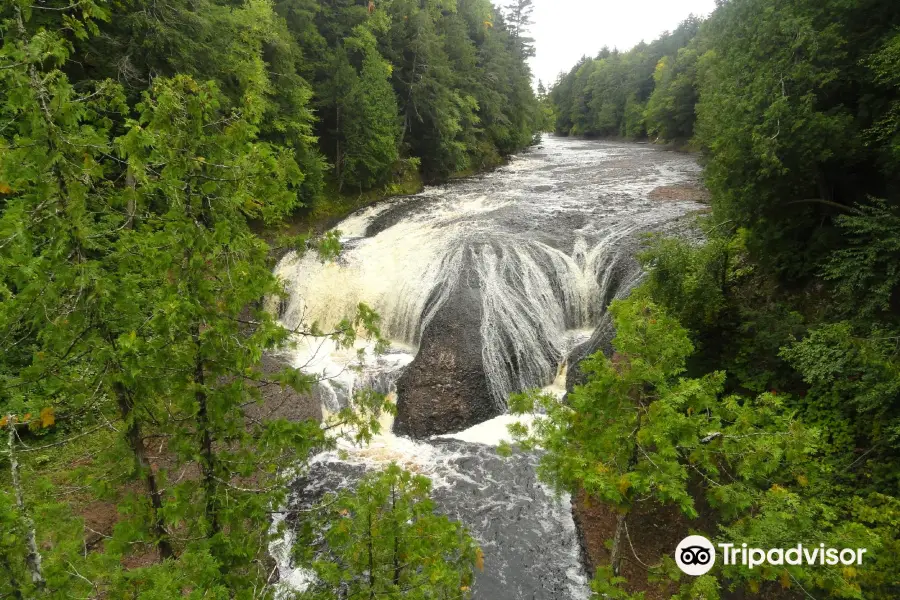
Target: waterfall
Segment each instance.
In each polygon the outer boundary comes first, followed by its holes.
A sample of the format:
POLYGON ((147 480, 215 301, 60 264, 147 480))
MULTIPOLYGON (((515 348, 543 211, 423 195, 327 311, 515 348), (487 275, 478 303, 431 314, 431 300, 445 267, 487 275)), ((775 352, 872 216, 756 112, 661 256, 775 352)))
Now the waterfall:
MULTIPOLYGON (((288 292, 279 317, 289 327, 318 325, 326 331, 365 303, 379 313, 390 351, 376 356, 372 343, 362 339, 352 348, 339 348, 329 339, 303 338, 292 355, 293 365, 322 379, 318 389, 326 413, 340 409, 355 390, 368 387, 394 395, 398 406, 397 431, 402 424, 419 440, 396 435, 389 424, 370 445, 359 448, 346 445, 313 458, 309 473, 297 481, 288 508, 304 510, 318 502, 326 492, 353 487, 364 473, 392 462, 432 478, 437 510, 464 523, 485 551, 485 573, 479 573, 472 591, 478 600, 572 600, 590 597, 568 500, 543 487, 536 475, 539 452, 500 456, 495 447, 514 417, 504 414, 509 393, 538 387, 560 398, 581 375, 577 361, 599 348, 607 349, 613 332, 607 304, 626 295, 643 276, 635 258, 642 233, 674 227, 679 218, 702 207, 692 202, 650 201, 650 192, 657 187, 695 182, 700 169, 693 157, 645 146, 552 138, 493 174, 428 189, 420 195, 387 201, 359 211, 338 225, 344 249, 337 261, 326 263, 311 255, 287 255, 276 268, 288 292)), ((270 548, 285 588, 302 589, 311 575, 290 561, 291 527, 270 548)))
MULTIPOLYGON (((547 385, 571 349, 571 332, 596 327, 608 302, 628 292, 641 275, 632 253, 637 232, 660 224, 655 218, 639 223, 627 222, 574 240, 570 252, 514 233, 494 232, 490 237, 453 222, 444 211, 438 211, 428 220, 419 218, 390 227, 371 237, 344 238, 345 250, 338 262, 324 263, 313 255, 290 255, 281 262, 276 273, 287 283, 289 298, 280 318, 289 327, 315 323, 326 329, 355 312, 358 303, 366 303, 381 315, 383 336, 405 346, 414 354, 424 332, 458 285, 480 290, 483 315, 480 330, 482 356, 493 403, 502 413, 510 393, 547 385)), ((378 214, 380 209, 371 210, 371 218, 378 214)))

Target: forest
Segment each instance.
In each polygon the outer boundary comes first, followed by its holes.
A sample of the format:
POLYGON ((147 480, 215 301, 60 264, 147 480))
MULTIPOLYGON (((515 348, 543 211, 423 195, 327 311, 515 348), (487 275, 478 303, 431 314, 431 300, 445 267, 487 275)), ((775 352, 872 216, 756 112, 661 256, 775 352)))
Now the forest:
POLYGON ((889 1, 725 0, 706 20, 691 18, 657 40, 623 52, 604 48, 560 76, 545 101, 559 135, 609 136, 671 144, 700 152, 711 202, 698 224, 705 243, 651 235, 641 256, 648 277, 627 299, 611 306, 617 333, 614 356, 595 355, 585 366, 589 378, 562 405, 543 395, 525 394, 513 403, 519 413, 543 413, 538 426, 517 430, 521 442, 547 448, 540 472, 560 490, 581 490, 619 516, 608 565, 601 565, 593 589, 606 598, 643 599, 646 579, 679 581, 669 592, 676 598, 777 597, 889 599, 900 596, 900 274, 900 5, 889 1), (734 565, 686 581, 670 558, 640 568, 648 577, 624 577, 624 564, 635 560, 627 543, 626 519, 649 503, 670 506, 685 518, 689 529, 720 541, 737 540, 762 548, 816 545, 869 548, 873 558, 862 566, 837 569, 797 566, 756 568, 734 565))
MULTIPOLYGON (((289 0, 207 1, 3 0, 0 16, 0 424, 3 435, 0 483, 0 598, 274 598, 270 541, 281 533, 271 520, 309 457, 335 444, 339 429, 361 442, 379 430, 378 417, 391 408, 378 393, 360 393, 351 407, 321 423, 280 417, 260 408, 261 397, 270 389, 309 391, 315 378, 293 369, 266 368, 263 356, 298 335, 351 346, 358 333, 378 339, 378 316, 364 305, 342 322, 288 332, 264 305, 284 292, 272 269, 274 256, 289 249, 335 255, 337 238, 281 235, 288 220, 353 208, 357 196, 397 194, 426 182, 487 169, 533 143, 540 113, 526 60, 533 50, 526 33, 529 1, 499 9, 486 0, 289 0), (106 510, 115 528, 91 529, 106 510)), ((388 468, 311 515, 292 515, 311 536, 299 549, 322 548, 309 561, 317 582, 304 597, 328 597, 335 585, 352 594, 457 598, 470 583, 481 552, 460 525, 433 513, 427 478, 388 468)))

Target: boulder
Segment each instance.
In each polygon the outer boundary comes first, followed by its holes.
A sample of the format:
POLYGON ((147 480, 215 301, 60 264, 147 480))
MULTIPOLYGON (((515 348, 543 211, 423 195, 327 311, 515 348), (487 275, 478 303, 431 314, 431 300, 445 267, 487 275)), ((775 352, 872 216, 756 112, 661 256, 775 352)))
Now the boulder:
POLYGON ((397 382, 398 412, 394 426, 395 433, 416 438, 421 438, 460 431, 497 416, 499 412, 492 400, 483 364, 480 328, 482 317, 481 291, 477 288, 458 285, 423 333, 418 354, 397 382))

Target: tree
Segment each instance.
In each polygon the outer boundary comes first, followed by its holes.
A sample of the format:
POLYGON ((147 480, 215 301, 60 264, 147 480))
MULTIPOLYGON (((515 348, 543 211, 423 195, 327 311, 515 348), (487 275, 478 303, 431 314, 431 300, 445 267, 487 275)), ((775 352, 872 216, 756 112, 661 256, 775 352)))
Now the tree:
MULTIPOLYGON (((311 378, 291 369, 271 377, 263 374, 258 363, 263 352, 286 344, 290 333, 259 305, 259 298, 282 293, 281 284, 270 270, 267 245, 250 231, 249 218, 276 221, 289 213, 297 200, 289 185, 299 178, 291 150, 256 141, 259 121, 265 114, 252 92, 245 97, 240 113, 223 114, 217 87, 181 76, 171 80, 158 79, 137 110, 141 114, 118 144, 135 179, 142 217, 119 254, 123 273, 141 273, 135 296, 149 298, 148 315, 139 338, 133 331, 118 338, 128 384, 144 402, 137 417, 164 438, 175 459, 175 467, 197 466, 199 479, 169 483, 163 510, 172 524, 182 523, 193 540, 184 551, 210 557, 222 574, 221 583, 232 589, 244 589, 268 577, 260 559, 267 549, 269 512, 283 500, 294 469, 315 449, 326 445, 325 432, 316 422, 250 421, 245 408, 259 397, 259 383, 291 386, 300 391, 309 389, 311 378)), ((341 417, 358 425, 363 438, 374 422, 366 420, 367 407, 378 411, 380 398, 370 395, 358 416, 346 411, 341 417)), ((341 337, 371 324, 361 320, 339 327, 341 337)))
POLYGON ((699 53, 694 44, 685 48, 680 49, 675 57, 667 56, 658 63, 654 77, 655 86, 646 109, 647 127, 650 135, 662 140, 685 141, 692 137, 695 119, 695 107, 699 98, 697 68, 699 53))
MULTIPOLYGON (((2 514, 11 534, 3 543, 3 562, 11 565, 13 593, 30 594, 15 547, 36 566, 33 538, 51 540, 44 570, 48 589, 64 598, 103 588, 112 596, 146 593, 170 597, 190 586, 201 594, 227 590, 241 598, 266 584, 269 575, 258 559, 266 553, 270 508, 284 497, 291 474, 315 449, 328 446, 327 430, 312 422, 252 421, 245 408, 259 398, 259 385, 282 385, 305 391, 312 380, 292 370, 264 377, 259 365, 262 352, 287 343, 289 334, 261 306, 260 298, 284 291, 271 270, 268 246, 250 230, 251 219, 274 224, 295 208, 302 179, 293 148, 260 141, 261 124, 268 114, 266 64, 252 58, 255 45, 246 46, 245 92, 235 103, 212 82, 200 84, 188 76, 156 79, 132 114, 118 86, 107 82, 78 94, 61 69, 71 47, 59 32, 97 30, 90 17, 105 13, 86 3, 83 21, 72 20, 58 30, 32 24, 18 8, 4 24, 17 33, 4 38, 2 57, 4 144, 0 150, 2 319, 11 349, 0 361, 4 407, 29 425, 3 416, 3 425, 40 435, 54 424, 54 413, 69 421, 68 434, 47 447, 58 447, 107 427, 121 436, 98 436, 100 466, 82 482, 102 490, 139 478, 144 490, 120 502, 124 517, 100 553, 83 553, 82 529, 60 519, 29 526, 33 513, 54 514, 49 504, 27 505, 45 484, 38 475, 27 481, 12 460, 18 498, 10 503, 4 494, 2 514), (144 569, 123 570, 119 559, 143 546, 158 550, 161 561, 144 569), (162 442, 176 476, 148 459, 147 442, 162 442), (200 477, 183 478, 193 468, 200 477), (112 139, 114 128, 126 133, 112 139)), ((375 424, 364 415, 379 411, 381 397, 362 394, 353 408, 337 418, 355 425, 362 440, 375 424)), ((355 320, 336 325, 335 342, 352 344, 358 329, 376 333, 376 317, 363 306, 355 320)), ((7 450, 11 459, 19 457, 14 442, 7 450)))
POLYGON ((834 219, 871 195, 879 197, 896 183, 896 171, 885 154, 887 138, 873 143, 866 132, 884 119, 891 121, 891 103, 883 100, 888 81, 878 74, 876 51, 892 37, 900 16, 896 4, 869 1, 865 6, 838 2, 771 2, 767 0, 751 0, 723 4, 707 25, 709 50, 701 60, 701 99, 698 107, 697 138, 710 155, 706 176, 719 217, 748 229, 748 247, 754 260, 796 282, 815 274, 823 256, 829 253, 836 235, 834 219))
POLYGON ((616 589, 624 552, 627 516, 637 503, 649 501, 676 505, 689 519, 699 516, 694 488, 703 490, 704 499, 727 521, 741 517, 766 495, 773 482, 792 480, 805 463, 815 441, 815 433, 807 430, 781 410, 782 402, 774 395, 764 394, 754 399, 735 397, 720 398, 725 375, 717 372, 700 378, 680 378, 693 347, 685 330, 639 290, 628 301, 618 301, 610 307, 616 325, 615 354, 611 359, 600 353, 581 364, 588 374, 588 382, 577 388, 562 403, 551 397, 532 394, 519 395, 510 405, 516 414, 536 413, 532 426, 510 426, 515 438, 526 447, 540 446, 546 450, 539 467, 539 475, 555 487, 572 493, 580 490, 617 511, 617 523, 611 547, 609 568, 599 571, 606 591, 616 589))
POLYGON ((438 2, 425 2, 421 9, 418 2, 400 1, 391 4, 391 15, 398 26, 390 31, 390 50, 386 55, 394 66, 394 82, 402 117, 401 142, 409 153, 422 159, 422 165, 427 175, 435 178, 468 169, 469 161, 464 136, 468 127, 477 123, 477 103, 473 97, 464 95, 455 85, 453 70, 438 30, 441 8, 438 2))
POLYGON ((420 600, 470 597, 475 568, 482 568, 483 556, 473 540, 461 525, 435 513, 430 497, 431 485, 427 478, 409 473, 392 463, 383 472, 367 475, 354 491, 341 493, 324 517, 320 542, 303 551, 308 555, 316 554, 312 567, 317 578, 300 598, 318 599, 370 597, 420 600))
POLYGON ((553 103, 543 82, 539 80, 537 90, 537 99, 539 107, 540 115, 539 119, 541 131, 552 131, 555 124, 555 111, 553 103))
POLYGON ((345 182, 363 189, 384 185, 386 179, 420 165, 425 179, 441 179, 458 172, 497 166, 502 157, 530 145, 536 129, 537 110, 527 65, 501 13, 487 0, 473 0, 465 2, 393 0, 369 4, 344 0, 313 6, 304 0, 286 0, 277 5, 308 62, 305 72, 315 90, 320 120, 316 129, 323 148, 334 166, 334 182, 338 188, 347 177, 348 135, 354 138, 361 159, 350 162, 366 173, 345 182), (387 67, 394 98, 387 97, 382 81, 387 67), (400 132, 387 118, 395 102, 400 132), (361 37, 361 31, 370 31, 375 47, 361 37), (386 157, 396 152, 398 160, 389 165, 386 157), (386 141, 396 136, 395 149, 386 141), (378 176, 367 174, 373 167, 378 176))
MULTIPOLYGON (((6 452, 10 465, 10 477, 12 481, 12 489, 15 500, 15 509, 4 507, 3 514, 3 521, 9 527, 11 546, 20 541, 19 537, 23 538, 25 562, 33 592, 42 593, 47 584, 43 573, 41 554, 37 546, 34 520, 25 504, 22 478, 17 454, 16 429, 18 423, 15 415, 9 414, 4 418, 7 431, 7 443, 6 452)), ((10 550, 5 547, 2 551, 4 563, 10 565, 10 586, 17 597, 22 597, 22 585, 16 579, 16 574, 11 563, 18 562, 14 553, 12 558, 6 553, 10 550)))
POLYGON ((121 208, 122 195, 106 183, 108 174, 115 171, 110 138, 112 123, 108 115, 123 110, 121 89, 110 82, 96 82, 77 91, 61 69, 71 54, 67 33, 80 38, 97 29, 95 20, 106 17, 102 5, 87 1, 74 17, 66 13, 75 7, 58 7, 57 22, 40 22, 32 8, 8 3, 2 13, 3 44, 0 50, 0 267, 0 318, 4 351, 0 356, 0 427, 8 437, 5 451, 13 494, 0 498, 4 535, 1 561, 10 568, 9 588, 0 588, 18 598, 42 595, 68 579, 57 561, 42 562, 42 553, 38 545, 39 507, 34 501, 34 491, 44 483, 23 475, 21 438, 42 433, 55 422, 54 413, 94 413, 98 377, 83 352, 94 338, 94 314, 90 308, 94 295, 107 283, 97 258, 109 250, 114 230, 121 222, 110 207, 121 208))
POLYGON ((338 95, 335 108, 338 112, 338 152, 335 169, 340 190, 345 183, 364 190, 385 183, 399 157, 398 148, 399 136, 398 109, 390 82, 392 67, 378 52, 374 32, 386 30, 386 14, 379 13, 376 24, 373 19, 365 25, 359 25, 353 31, 353 35, 345 38, 344 47, 334 55, 339 65, 335 71, 347 75, 334 81, 343 88, 334 89, 338 95), (362 56, 358 74, 351 65, 351 54, 362 56))
POLYGON ((534 40, 525 36, 528 30, 529 26, 533 24, 532 16, 534 9, 533 0, 518 0, 505 6, 507 18, 511 29, 511 35, 512 41, 520 55, 525 58, 534 56, 535 52, 533 44, 534 40))
POLYGON ((295 188, 300 203, 311 204, 322 191, 324 165, 313 130, 315 116, 311 109, 312 89, 303 78, 306 64, 283 19, 278 16, 269 2, 253 0, 229 5, 209 0, 193 3, 176 0, 164 3, 140 1, 130 4, 110 4, 110 19, 98 24, 98 34, 76 41, 74 51, 81 59, 66 66, 66 72, 73 81, 112 79, 121 82, 129 104, 136 105, 155 77, 170 77, 180 74, 190 75, 198 81, 213 80, 230 103, 237 103, 249 87, 257 86, 261 106, 267 115, 260 125, 260 139, 291 148, 304 176, 295 188), (257 69, 261 62, 268 65, 268 72, 257 69), (265 86, 258 86, 260 75, 266 80, 265 86))
MULTIPOLYGON (((348 347, 362 331, 378 340, 378 316, 365 306, 329 331, 286 331, 262 305, 285 291, 271 270, 271 248, 254 233, 261 227, 272 228, 320 193, 324 166, 314 138, 313 88, 320 108, 331 99, 342 106, 341 124, 323 145, 340 142, 339 181, 363 188, 386 184, 400 159, 399 79, 384 55, 405 56, 412 38, 428 63, 415 63, 403 106, 412 117, 404 152, 414 147, 429 159, 433 173, 446 174, 525 146, 531 140, 534 100, 526 64, 508 48, 508 32, 485 0, 466 4, 460 15, 449 2, 384 4, 282 2, 280 17, 268 2, 253 0, 234 6, 209 1, 117 4, 52 0, 35 6, 10 1, 0 11, 4 35, 0 52, 0 325, 4 351, 0 357, 0 428, 17 436, 0 452, 11 467, 0 474, 19 494, 0 493, 0 563, 11 576, 0 581, 0 594, 31 597, 44 579, 47 597, 257 597, 269 592, 265 566, 270 514, 312 452, 333 446, 333 430, 350 424, 361 442, 375 431, 383 397, 360 391, 350 408, 326 423, 257 420, 249 409, 267 385, 307 391, 314 380, 292 369, 266 375, 260 364, 263 353, 288 345, 293 335, 323 336, 348 347), (60 481, 78 478, 78 488, 116 504, 119 515, 114 531, 86 552, 82 524, 60 500, 60 481), (92 460, 72 466, 65 452, 82 443, 92 460), (146 567, 126 567, 128 557, 138 553, 146 567), (406 13, 418 28, 389 17, 406 13), (47 461, 66 468, 45 474, 47 461), (335 76, 335 94, 322 82, 335 76)), ((321 242, 327 253, 334 253, 334 235, 321 242)), ((319 132, 335 125, 323 114, 319 132)))
POLYGON ((674 32, 667 32, 650 44, 641 43, 625 53, 605 47, 593 58, 584 58, 567 74, 563 74, 550 92, 550 99, 557 113, 556 130, 560 134, 619 136, 635 139, 646 137, 649 127, 656 132, 660 120, 672 120, 678 123, 677 134, 684 139, 691 138, 696 94, 690 95, 696 86, 695 70, 688 54, 682 59, 685 66, 678 71, 685 71, 673 89, 669 70, 687 46, 694 44, 700 30, 700 20, 690 15, 674 32))

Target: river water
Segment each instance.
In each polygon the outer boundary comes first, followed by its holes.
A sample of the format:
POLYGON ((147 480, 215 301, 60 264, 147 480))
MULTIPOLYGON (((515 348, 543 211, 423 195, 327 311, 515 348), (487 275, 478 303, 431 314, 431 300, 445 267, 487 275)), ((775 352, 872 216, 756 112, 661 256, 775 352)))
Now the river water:
MULTIPOLYGON (((381 314, 383 335, 392 342, 388 353, 376 356, 363 340, 353 349, 338 350, 327 340, 304 341, 291 357, 294 366, 323 377, 318 392, 327 413, 345 406, 353 391, 367 386, 395 396, 399 390, 400 419, 413 424, 412 431, 441 432, 414 440, 386 431, 365 448, 345 444, 340 451, 316 456, 309 473, 297 482, 291 508, 307 506, 326 492, 354 485, 363 472, 393 462, 432 477, 438 510, 466 524, 485 552, 485 569, 476 578, 475 597, 484 600, 587 598, 589 593, 567 495, 556 496, 535 477, 537 455, 519 453, 504 459, 495 450, 511 419, 504 414, 509 393, 538 387, 562 396, 570 357, 601 347, 605 308, 612 299, 626 295, 642 276, 634 257, 641 233, 679 229, 684 216, 703 207, 691 201, 660 200, 662 190, 695 187, 701 170, 694 157, 646 145, 547 137, 543 143, 489 174, 427 189, 419 195, 387 201, 355 213, 338 225, 344 249, 338 261, 325 264, 313 256, 287 256, 276 269, 290 292, 279 317, 289 327, 316 322, 323 327, 337 323, 363 302, 381 314)), ((289 560, 290 533, 272 547, 284 585, 302 586, 306 574, 289 560)))

